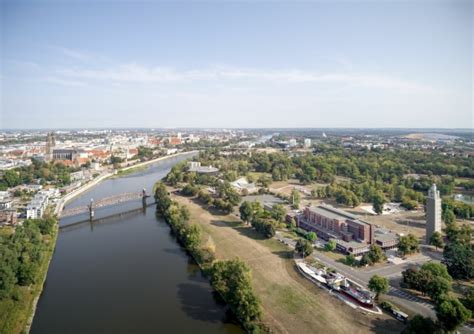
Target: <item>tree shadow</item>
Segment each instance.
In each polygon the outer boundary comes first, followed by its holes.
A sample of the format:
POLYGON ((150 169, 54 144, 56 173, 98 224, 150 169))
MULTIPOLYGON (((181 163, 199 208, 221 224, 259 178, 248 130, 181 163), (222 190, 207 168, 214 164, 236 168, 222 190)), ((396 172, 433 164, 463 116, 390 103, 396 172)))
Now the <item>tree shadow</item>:
POLYGON ((222 227, 229 227, 235 230, 241 234, 241 235, 245 236, 254 240, 265 240, 269 239, 265 237, 251 227, 242 225, 240 222, 229 222, 213 220, 212 219, 211 223, 213 226, 222 227))
POLYGON ((203 209, 207 211, 213 215, 218 216, 225 216, 229 214, 224 212, 223 212, 220 210, 219 210, 212 206, 210 206, 206 204, 201 201, 196 197, 191 197, 193 198, 182 196, 181 197, 187 198, 195 204, 199 206, 203 209))
POLYGON ((426 228, 426 224, 424 221, 416 220, 418 221, 407 219, 397 219, 393 221, 395 222, 394 223, 398 224, 398 225, 406 227, 406 226, 410 227, 414 227, 422 229, 424 229, 426 228))
POLYGON ((293 251, 289 250, 285 250, 287 251, 272 251, 272 253, 278 256, 283 259, 292 259, 293 257, 293 251))
POLYGON ((371 329, 374 333, 381 334, 389 334, 394 333, 392 334, 397 334, 401 333, 406 326, 404 323, 394 318, 390 318, 377 316, 371 323, 372 327, 371 329))
POLYGON ((230 311, 227 308, 225 304, 219 296, 209 288, 206 287, 201 284, 182 283, 178 285, 177 295, 181 304, 181 309, 190 317, 196 320, 204 321, 214 323, 229 323, 238 325, 237 321, 230 311))

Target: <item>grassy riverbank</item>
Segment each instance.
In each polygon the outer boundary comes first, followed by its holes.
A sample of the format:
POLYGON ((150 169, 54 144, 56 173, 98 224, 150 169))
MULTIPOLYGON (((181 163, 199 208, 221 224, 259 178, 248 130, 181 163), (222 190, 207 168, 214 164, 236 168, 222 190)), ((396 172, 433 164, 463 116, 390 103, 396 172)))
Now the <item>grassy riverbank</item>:
POLYGON ((187 207, 171 199, 168 188, 162 183, 158 182, 155 186, 155 197, 157 204, 156 211, 158 215, 162 216, 169 225, 177 239, 194 259, 204 273, 210 277, 211 284, 215 290, 225 302, 245 330, 250 333, 264 333, 266 329, 261 322, 262 311, 260 301, 256 296, 252 284, 252 275, 250 267, 239 259, 225 260, 215 260, 215 245, 211 238, 203 234, 202 228, 197 224, 190 224, 190 213, 187 207))
MULTIPOLYGON (((58 233, 58 226, 55 224, 50 234, 41 234, 41 258, 38 264, 37 270, 34 276, 34 283, 22 286, 18 284, 14 284, 9 296, 0 299, 0 333, 7 334, 28 333, 34 314, 35 307, 43 288, 49 266, 54 250, 58 233)), ((2 229, 4 233, 1 234, 3 245, 5 238, 9 238, 9 234, 14 234, 14 229, 2 229)))
POLYGON ((252 284, 258 297, 262 301, 263 313, 263 322, 275 333, 371 333, 375 327, 383 328, 385 333, 399 333, 403 327, 399 322, 384 315, 378 316, 366 316, 339 301, 300 276, 295 269, 291 250, 276 240, 263 238, 260 234, 250 227, 243 225, 239 218, 232 214, 228 215, 221 215, 213 214, 203 208, 195 199, 172 195, 172 199, 187 207, 190 212, 190 223, 200 225, 203 230, 203 237, 210 236, 215 241, 216 256, 217 260, 233 259, 237 256, 246 263, 252 271, 252 284))
POLYGON ((144 171, 148 169, 149 166, 147 165, 145 166, 138 166, 131 168, 123 170, 118 170, 117 174, 111 177, 112 178, 116 178, 132 174, 138 172, 144 171))

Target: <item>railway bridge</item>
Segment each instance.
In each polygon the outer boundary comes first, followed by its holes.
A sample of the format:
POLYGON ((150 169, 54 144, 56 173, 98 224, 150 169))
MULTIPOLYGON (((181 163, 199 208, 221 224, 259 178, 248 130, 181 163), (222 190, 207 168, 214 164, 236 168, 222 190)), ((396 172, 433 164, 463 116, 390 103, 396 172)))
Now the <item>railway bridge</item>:
POLYGON ((147 205, 146 199, 151 196, 147 195, 145 188, 140 192, 133 192, 123 193, 107 197, 97 200, 91 199, 89 204, 71 208, 66 209, 61 212, 59 216, 61 218, 73 216, 88 212, 90 221, 94 218, 95 209, 114 205, 135 200, 142 199, 143 206, 147 205))

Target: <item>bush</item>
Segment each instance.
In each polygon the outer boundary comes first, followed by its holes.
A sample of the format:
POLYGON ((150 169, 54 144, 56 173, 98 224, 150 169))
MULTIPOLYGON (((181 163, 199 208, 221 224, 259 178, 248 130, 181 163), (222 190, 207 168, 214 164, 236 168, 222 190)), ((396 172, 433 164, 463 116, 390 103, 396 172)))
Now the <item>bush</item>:
POLYGON ((189 184, 187 184, 181 189, 181 193, 185 196, 194 196, 198 193, 199 189, 197 186, 193 186, 189 184))

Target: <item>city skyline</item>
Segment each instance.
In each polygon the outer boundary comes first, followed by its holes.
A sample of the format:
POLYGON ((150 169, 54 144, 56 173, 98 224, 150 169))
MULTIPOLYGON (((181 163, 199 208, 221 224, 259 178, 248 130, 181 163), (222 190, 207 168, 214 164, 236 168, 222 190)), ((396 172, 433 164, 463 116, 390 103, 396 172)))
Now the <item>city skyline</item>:
POLYGON ((242 3, 178 3, 148 2, 139 4, 90 2, 74 4, 41 2, 19 3, 5 0, 2 4, 2 95, 0 128, 200 128, 472 128, 472 2, 466 1, 379 3, 242 3))

